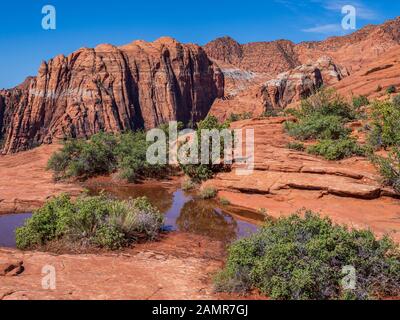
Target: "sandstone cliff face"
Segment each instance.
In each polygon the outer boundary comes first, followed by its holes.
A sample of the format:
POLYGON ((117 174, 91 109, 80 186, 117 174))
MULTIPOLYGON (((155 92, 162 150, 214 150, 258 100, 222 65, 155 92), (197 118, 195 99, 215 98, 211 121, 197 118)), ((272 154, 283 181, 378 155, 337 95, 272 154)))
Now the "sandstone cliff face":
POLYGON ((275 75, 293 68, 300 64, 294 51, 295 44, 290 41, 285 40, 281 40, 270 42, 260 42, 241 45, 230 37, 222 37, 224 38, 219 38, 205 45, 204 48, 208 55, 212 58, 216 60, 231 64, 239 68, 250 71, 270 74, 275 75))
POLYGON ((320 57, 325 55, 333 58, 335 62, 347 68, 350 72, 358 70, 366 63, 372 62, 390 49, 400 44, 400 17, 380 25, 369 25, 349 35, 341 37, 331 37, 324 41, 306 42, 298 44, 285 40, 281 40, 270 42, 258 42, 245 44, 241 45, 231 38, 226 37, 217 39, 205 45, 204 48, 209 56, 216 60, 226 62, 238 67, 249 71, 267 73, 275 75, 306 63, 310 60, 315 61, 320 57))
POLYGON ((27 149, 38 144, 49 143, 58 138, 69 137, 86 137, 103 130, 107 132, 117 132, 131 129, 151 128, 170 120, 176 120, 186 122, 200 120, 206 116, 214 100, 223 95, 223 76, 219 69, 208 58, 203 49, 196 45, 183 45, 170 38, 162 38, 152 43, 137 41, 125 46, 100 45, 94 49, 81 49, 66 57, 61 54, 48 62, 43 62, 36 77, 28 80, 24 85, 1 94, 0 113, 6 114, 2 122, 5 142, 3 152, 10 153, 27 149))
POLYGON ((246 72, 238 69, 227 73, 227 69, 222 69, 225 77, 225 92, 230 93, 222 99, 217 99, 209 112, 221 120, 227 119, 231 113, 242 114, 249 111, 255 117, 259 116, 265 111, 277 110, 282 109, 307 97, 317 90, 323 85, 332 86, 340 82, 349 75, 347 69, 340 66, 336 65, 332 59, 328 57, 321 57, 315 62, 310 62, 280 74, 274 78, 265 80, 262 74, 246 72), (231 87, 234 85, 241 90, 234 91, 231 87))
POLYGON ((263 102, 265 110, 280 109, 284 108, 293 102, 296 102, 307 97, 317 90, 323 85, 331 85, 340 81, 346 76, 348 75, 329 58, 327 57, 322 57, 315 63, 305 64, 287 72, 281 74, 275 79, 268 81, 261 89, 263 96, 263 102))

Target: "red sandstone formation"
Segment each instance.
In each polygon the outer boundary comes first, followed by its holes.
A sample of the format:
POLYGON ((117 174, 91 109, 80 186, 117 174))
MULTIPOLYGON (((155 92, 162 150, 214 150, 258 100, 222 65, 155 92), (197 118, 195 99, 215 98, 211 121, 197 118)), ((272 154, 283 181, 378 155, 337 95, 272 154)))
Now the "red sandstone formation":
POLYGON ((9 153, 24 150, 41 143, 50 143, 57 138, 70 137, 86 137, 102 130, 112 132, 141 128, 151 128, 171 120, 178 120, 186 123, 200 120, 206 116, 215 98, 223 96, 223 78, 219 69, 210 61, 202 48, 191 44, 183 45, 171 38, 161 38, 152 43, 137 41, 122 47, 117 47, 110 45, 101 45, 93 49, 81 49, 66 57, 61 55, 41 65, 37 77, 29 79, 22 85, 12 90, 1 92, 0 107, 0 115, 3 119, 2 131, 5 141, 4 152, 9 153))
POLYGON ((230 37, 222 37, 224 38, 219 38, 205 45, 204 48, 207 53, 211 58, 231 64, 239 68, 255 72, 266 73, 275 75, 293 68, 301 64, 294 51, 295 45, 291 41, 285 40, 281 40, 270 42, 258 42, 241 45, 230 37))
POLYGON ((238 69, 229 69, 221 68, 225 78, 226 89, 224 90, 230 94, 215 101, 211 109, 210 113, 216 116, 221 120, 227 119, 231 113, 242 114, 249 111, 254 116, 259 116, 265 111, 277 109, 281 109, 308 96, 319 89, 323 85, 327 86, 336 84, 348 75, 344 69, 337 65, 328 57, 322 57, 315 62, 302 65, 286 72, 279 74, 276 78, 261 82, 266 79, 262 74, 248 72, 238 69), (234 91, 232 88, 234 84, 240 90, 234 91))
POLYGON ((369 25, 349 35, 341 37, 331 37, 324 41, 314 42, 303 42, 299 44, 284 40, 280 40, 271 42, 259 42, 244 44, 240 44, 231 38, 227 37, 219 38, 205 45, 204 48, 208 56, 216 60, 231 64, 239 68, 254 72, 267 73, 274 75, 294 68, 309 61, 315 61, 322 56, 329 56, 337 63, 344 66, 351 72, 358 70, 365 64, 374 60, 381 56, 388 50, 400 44, 400 17, 380 25, 369 25))
POLYGON ((320 157, 310 155, 305 152, 294 151, 287 148, 287 143, 292 140, 284 133, 283 124, 286 118, 278 117, 274 118, 246 120, 232 123, 232 128, 255 129, 255 166, 252 174, 245 176, 236 175, 236 164, 231 172, 218 174, 214 179, 205 182, 205 186, 212 186, 219 190, 219 196, 229 200, 231 204, 258 210, 265 208, 268 215, 276 217, 291 214, 302 208, 310 209, 332 218, 336 222, 359 228, 370 228, 379 235, 390 232, 396 241, 400 241, 400 225, 398 221, 399 195, 390 188, 382 186, 380 175, 368 159, 359 157, 354 157, 340 161, 328 161, 320 157))

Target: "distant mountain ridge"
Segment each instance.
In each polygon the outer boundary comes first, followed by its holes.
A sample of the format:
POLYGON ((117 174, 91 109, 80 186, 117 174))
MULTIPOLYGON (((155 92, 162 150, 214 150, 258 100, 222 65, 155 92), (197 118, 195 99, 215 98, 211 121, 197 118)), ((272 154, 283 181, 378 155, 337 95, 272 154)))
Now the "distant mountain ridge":
POLYGON ((307 42, 303 42, 296 44, 288 40, 279 40, 268 42, 256 42, 244 44, 240 44, 230 37, 224 37, 216 39, 206 44, 204 48, 210 58, 230 64, 239 68, 250 71, 263 73, 276 74, 289 70, 306 63, 310 60, 316 60, 322 56, 330 56, 337 63, 342 65, 350 70, 357 70, 366 62, 378 57, 392 47, 400 44, 400 16, 395 19, 390 20, 380 25, 369 25, 351 34, 344 36, 331 37, 323 41, 307 42))

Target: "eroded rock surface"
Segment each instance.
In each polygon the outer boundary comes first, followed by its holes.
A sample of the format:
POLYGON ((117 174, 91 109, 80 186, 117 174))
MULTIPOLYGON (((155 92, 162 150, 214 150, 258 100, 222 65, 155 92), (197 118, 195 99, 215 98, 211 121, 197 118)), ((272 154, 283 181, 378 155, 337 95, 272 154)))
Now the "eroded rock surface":
POLYGON ((319 89, 323 85, 328 86, 335 85, 349 75, 346 69, 339 66, 329 57, 324 56, 319 58, 316 62, 310 62, 280 74, 271 80, 266 74, 249 72, 239 69, 232 69, 222 68, 225 79, 225 92, 230 93, 223 98, 216 99, 210 111, 210 113, 216 116, 221 120, 227 119, 231 113, 241 114, 245 113, 250 113, 255 117, 260 116, 263 112, 283 109, 289 105, 299 102, 301 99, 306 98, 319 89))
POLYGON ((205 183, 214 187, 220 191, 220 196, 226 198, 233 204, 258 210, 264 208, 269 215, 276 216, 291 214, 302 208, 312 209, 333 218, 336 222, 343 223, 356 227, 370 228, 380 234, 395 232, 393 235, 395 239, 400 240, 400 204, 399 195, 389 188, 383 187, 380 182, 380 177, 373 165, 366 158, 356 157, 340 161, 330 161, 298 151, 289 150, 286 146, 291 139, 285 134, 282 125, 286 118, 271 118, 262 120, 248 120, 232 123, 233 128, 255 129, 255 167, 253 173, 244 176, 236 174, 236 166, 232 172, 219 174, 212 180, 205 183))
POLYGON ((56 183, 53 179, 53 173, 50 171, 46 171, 47 162, 53 152, 57 151, 60 146, 53 144, 39 147, 32 150, 21 152, 16 154, 0 156, 0 213, 26 213, 38 208, 49 198, 60 193, 68 193, 74 196, 78 195, 83 190, 79 185, 67 183, 56 183))
POLYGON ((212 277, 222 266, 223 254, 221 244, 198 236, 175 233, 157 242, 137 246, 136 248, 117 253, 82 254, 78 255, 68 254, 59 255, 39 252, 23 252, 7 249, 0 249, 0 267, 2 266, 1 261, 23 261, 25 271, 14 277, 0 276, 0 300, 32 300, 55 299, 67 300, 84 299, 105 299, 109 300, 126 299, 136 299, 143 300, 160 299, 164 300, 177 299, 218 299, 217 295, 213 294, 212 277), (42 280, 44 275, 42 271, 45 266, 53 266, 55 271, 55 289, 47 289, 42 287, 42 280))
POLYGON ((228 37, 219 38, 205 45, 204 47, 207 53, 211 58, 231 64, 239 68, 254 72, 262 72, 269 73, 274 76, 282 72, 284 72, 306 63, 310 60, 315 61, 322 56, 326 55, 332 58, 339 64, 344 66, 351 72, 357 71, 366 63, 372 62, 390 49, 400 44, 400 16, 395 19, 390 20, 380 25, 369 25, 349 35, 340 37, 332 37, 323 41, 303 42, 298 44, 285 40, 281 40, 269 42, 257 42, 244 44, 240 44, 233 39, 228 37))
POLYGON ((51 142, 58 138, 71 137, 86 137, 100 131, 117 132, 131 129, 152 128, 167 121, 176 120, 186 123, 199 121, 206 116, 214 100, 223 95, 223 77, 219 69, 210 61, 202 48, 191 44, 183 45, 171 38, 161 38, 152 43, 137 41, 122 47, 117 47, 110 45, 101 45, 93 49, 82 48, 67 57, 60 55, 47 62, 43 62, 36 77, 28 79, 24 84, 12 90, 2 92, 0 102, 0 115, 3 119, 1 131, 5 140, 4 153, 10 153, 27 149, 35 145, 51 142))

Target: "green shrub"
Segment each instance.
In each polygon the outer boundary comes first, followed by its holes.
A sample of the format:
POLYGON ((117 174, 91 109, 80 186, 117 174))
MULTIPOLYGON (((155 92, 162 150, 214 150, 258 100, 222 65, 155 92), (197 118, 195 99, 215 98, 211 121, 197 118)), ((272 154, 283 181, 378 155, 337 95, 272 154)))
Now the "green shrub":
POLYGON ((215 290, 220 291, 239 292, 243 293, 255 288, 259 289, 262 293, 274 299, 366 299, 384 296, 395 296, 400 294, 400 259, 398 247, 391 239, 387 237, 377 240, 372 232, 363 230, 349 230, 345 227, 334 225, 329 218, 322 218, 308 210, 303 219, 297 214, 287 217, 267 221, 264 227, 252 236, 237 241, 230 246, 228 257, 225 268, 215 277, 215 290), (341 286, 345 275, 343 271, 346 266, 354 267, 356 274, 355 290, 341 286))
POLYGON ((393 85, 389 86, 386 90, 387 95, 388 94, 392 94, 396 92, 396 87, 393 85))
POLYGON ((392 186, 396 192, 400 193, 400 149, 396 146, 392 151, 387 158, 379 156, 373 156, 372 160, 375 165, 378 169, 380 173, 383 178, 383 182, 385 185, 392 186))
POLYGON ((356 110, 339 95, 333 90, 329 89, 321 89, 321 90, 301 102, 301 107, 299 111, 300 118, 303 118, 317 114, 328 116, 336 116, 348 121, 356 119, 357 115, 356 110))
POLYGON ((339 96, 332 90, 323 89, 307 99, 302 101, 300 110, 296 111, 297 122, 287 121, 285 124, 285 128, 288 134, 300 140, 319 139, 342 139, 346 137, 350 134, 351 130, 343 125, 359 116, 355 108, 350 105, 339 96))
POLYGON ((271 117, 275 117, 279 116, 282 112, 282 110, 276 109, 268 109, 262 113, 261 116, 261 117, 265 117, 267 118, 271 117))
POLYGON ((148 162, 146 158, 147 150, 151 143, 146 141, 146 133, 139 131, 137 132, 129 132, 121 135, 116 150, 116 154, 118 161, 119 174, 121 178, 126 179, 131 182, 144 178, 162 177, 169 173, 168 165, 157 164, 153 165, 148 162))
POLYGON ((369 105, 370 103, 367 97, 362 95, 358 96, 354 96, 352 99, 353 107, 357 109, 361 108, 361 107, 369 105))
POLYGON ((339 160, 350 157, 355 156, 365 156, 366 152, 365 148, 357 144, 357 140, 350 138, 342 138, 344 139, 335 140, 327 139, 318 141, 318 143, 314 145, 309 147, 307 150, 308 153, 322 156, 328 160, 339 160))
POLYGON ((342 138, 346 136, 350 133, 350 129, 344 127, 342 118, 334 115, 323 115, 317 113, 300 119, 298 122, 285 122, 285 128, 289 135, 295 138, 300 140, 319 139, 337 139, 342 138))
POLYGON ((89 141, 79 140, 70 140, 66 142, 61 150, 53 154, 48 163, 47 168, 53 170, 55 173, 56 178, 69 178, 74 177, 87 178, 96 175, 110 173, 115 169, 116 165, 115 150, 117 143, 117 139, 113 134, 99 133, 92 136, 89 141))
POLYGON ((221 198, 220 201, 220 202, 223 206, 227 206, 231 204, 229 200, 225 198, 221 198))
POLYGON ((76 243, 86 246, 99 246, 114 250, 130 244, 142 238, 152 240, 157 236, 163 224, 163 215, 150 204, 146 198, 139 198, 127 201, 121 201, 109 199, 102 195, 95 197, 82 197, 73 202, 67 195, 62 195, 47 202, 43 207, 36 211, 23 227, 17 229, 16 234, 17 247, 21 249, 28 249, 42 246, 54 240, 63 240, 67 243, 76 243))
POLYGON ((392 103, 388 101, 382 102, 375 102, 372 106, 372 119, 371 128, 368 139, 369 143, 373 146, 378 148, 381 147, 388 147, 398 145, 400 144, 400 108, 398 108, 392 103))
POLYGON ((206 187, 202 189, 201 188, 199 195, 201 199, 211 199, 215 198, 217 194, 217 190, 214 188, 210 187, 206 187))
POLYGON ((147 148, 151 143, 146 141, 146 133, 139 131, 137 132, 130 132, 118 135, 101 133, 94 135, 88 140, 70 140, 66 142, 61 150, 53 154, 48 163, 47 168, 54 171, 55 179, 62 179, 75 177, 83 179, 102 174, 108 174, 118 169, 120 172, 120 177, 132 181, 142 178, 153 177, 159 177, 169 173, 169 167, 166 165, 151 165, 147 162, 146 157, 147 148))
POLYGON ((240 114, 232 113, 230 114, 227 121, 231 123, 232 122, 240 121, 241 120, 245 120, 253 118, 253 114, 250 112, 245 112, 240 114))
POLYGON ((187 191, 193 190, 196 186, 196 184, 190 179, 185 179, 182 184, 182 190, 187 191))
POLYGON ((394 98, 393 96, 392 102, 395 107, 400 108, 400 94, 396 95, 394 98))
POLYGON ((306 148, 305 147, 303 143, 298 142, 294 141, 295 142, 290 142, 287 144, 287 148, 291 150, 301 151, 301 152, 305 151, 306 148))
MULTIPOLYGON (((180 162, 180 167, 183 171, 193 182, 198 183, 210 179, 218 172, 229 170, 231 166, 223 164, 222 160, 220 164, 212 164, 212 151, 211 149, 212 145, 210 142, 210 149, 208 163, 206 164, 201 163, 197 164, 181 164, 180 162)), ((199 122, 197 125, 197 132, 196 132, 198 140, 198 154, 201 155, 201 133, 202 129, 211 130, 215 129, 219 131, 229 128, 229 122, 220 123, 216 117, 212 116, 207 116, 204 120, 199 122)), ((220 138, 220 156, 223 160, 224 152, 224 139, 220 138)))

